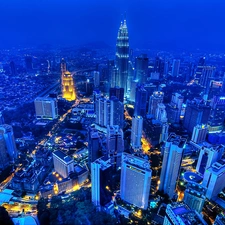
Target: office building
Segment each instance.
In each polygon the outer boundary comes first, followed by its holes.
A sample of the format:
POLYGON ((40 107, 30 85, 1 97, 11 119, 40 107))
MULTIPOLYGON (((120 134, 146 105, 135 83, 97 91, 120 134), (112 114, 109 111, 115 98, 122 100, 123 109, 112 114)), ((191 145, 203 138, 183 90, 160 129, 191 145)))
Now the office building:
POLYGON ((207 124, 210 114, 210 110, 211 108, 203 99, 199 98, 195 98, 192 100, 187 100, 187 104, 185 112, 185 114, 183 123, 185 130, 186 128, 188 132, 192 132, 195 126, 201 124, 207 124))
POLYGON ((137 57, 136 56, 135 63, 135 79, 138 80, 139 83, 145 83, 147 81, 148 75, 148 58, 146 54, 143 54, 141 55, 137 57))
POLYGON ((147 99, 147 92, 144 88, 143 86, 140 86, 136 88, 135 101, 134 111, 134 115, 138 115, 144 117, 145 117, 146 113, 147 99))
POLYGON ((130 95, 129 99, 131 102, 135 102, 136 90, 138 84, 138 80, 132 80, 131 83, 130 95))
POLYGON ((118 33, 116 47, 116 61, 115 59, 116 65, 119 70, 119 83, 115 85, 118 86, 122 88, 124 88, 124 92, 127 93, 127 89, 128 71, 129 51, 129 39, 127 26, 126 21, 125 19, 123 22, 122 20, 118 33))
POLYGON ((201 213, 205 202, 206 197, 205 196, 206 192, 206 188, 201 186, 200 184, 194 183, 188 183, 187 187, 184 193, 184 198, 183 200, 186 205, 187 203, 187 205, 190 209, 195 210, 199 213, 201 213))
POLYGON ((76 96, 74 84, 73 77, 69 71, 66 71, 62 76, 62 97, 67 100, 70 101, 74 101, 76 98, 76 96))
POLYGON ((150 77, 150 81, 155 81, 160 79, 160 73, 156 72, 151 72, 150 77))
POLYGON ((220 192, 225 188, 225 181, 224 183, 225 177, 225 159, 222 159, 212 164, 212 166, 205 171, 203 180, 202 185, 207 188, 206 197, 210 200, 215 200, 220 192))
POLYGON ((100 85, 100 73, 97 71, 93 71, 92 74, 94 82, 94 87, 99 87, 100 85))
POLYGON ((102 96, 103 97, 100 97, 96 98, 96 104, 95 102, 96 110, 95 109, 96 116, 96 124, 101 125, 99 126, 108 127, 106 126, 110 124, 110 103, 111 105, 110 100, 109 100, 102 96))
POLYGON ((203 69, 205 65, 205 57, 201 57, 199 60, 195 75, 195 82, 198 83, 199 83, 200 77, 201 79, 203 69))
POLYGON ((88 129, 88 164, 90 169, 91 167, 91 163, 93 162, 100 157, 100 139, 99 132, 96 130, 94 125, 91 125, 88 129))
POLYGON ((39 97, 34 100, 35 107, 36 119, 51 119, 49 120, 57 119, 58 117, 58 111, 57 100, 52 98, 49 98, 39 97))
POLYGON ((130 93, 132 81, 134 80, 135 74, 134 76, 135 69, 131 60, 130 62, 129 60, 128 65, 128 76, 127 87, 128 93, 130 93))
POLYGON ((197 144, 202 143, 204 141, 205 141, 207 133, 208 133, 208 129, 207 125, 196 125, 193 130, 192 135, 191 141, 197 144))
POLYGON ((56 172, 60 174, 63 178, 67 178, 71 172, 74 172, 74 162, 72 158, 64 153, 64 152, 58 150, 53 152, 53 158, 54 168, 56 172))
POLYGON ((92 197, 92 201, 95 206, 101 208, 99 207, 104 206, 112 200, 111 184, 111 180, 112 168, 110 161, 107 157, 104 156, 91 163, 91 179, 92 183, 91 188, 92 197))
POLYGON ((171 123, 179 123, 182 109, 183 102, 184 98, 181 94, 177 93, 173 93, 172 96, 170 104, 167 105, 167 113, 168 121, 171 123))
POLYGON ((207 225, 207 223, 203 220, 201 215, 195 211, 190 209, 186 204, 182 203, 174 202, 176 203, 168 204, 166 210, 166 216, 165 214, 163 225, 185 225, 190 224, 203 225, 207 225))
POLYGON ((141 142, 143 126, 143 118, 140 116, 135 116, 132 118, 132 122, 131 137, 131 144, 132 148, 137 149, 141 148, 141 142))
POLYGON ((123 128, 124 124, 124 104, 120 101, 119 100, 117 97, 113 96, 110 101, 110 125, 117 125, 121 128, 123 128))
POLYGON ((167 117, 166 106, 162 103, 158 103, 155 115, 155 119, 161 121, 159 122, 166 123, 167 121, 167 117))
POLYGON ((148 114, 150 114, 154 116, 155 117, 156 117, 156 113, 158 106, 159 103, 163 103, 164 95, 164 93, 162 92, 156 91, 150 96, 149 101, 148 114))
POLYGON ((220 214, 218 215, 217 216, 215 220, 213 225, 225 225, 225 216, 224 216, 220 214))
POLYGON ((164 150, 162 168, 160 178, 160 183, 159 190, 163 191, 166 195, 167 193, 170 198, 174 198, 173 197, 175 193, 176 184, 178 177, 180 169, 182 159, 183 151, 185 147, 186 141, 186 139, 172 133, 167 140, 165 144, 165 148, 164 150))
POLYGON ((109 125, 111 126, 107 126, 107 150, 110 161, 114 168, 119 169, 117 168, 121 167, 121 162, 122 154, 124 150, 124 141, 123 132, 118 125, 109 125))
POLYGON ((176 59, 173 60, 172 69, 172 75, 171 73, 172 77, 178 77, 179 75, 180 64, 180 60, 176 59))
POLYGON ((12 126, 5 124, 1 125, 0 126, 0 136, 3 136, 5 142, 6 150, 7 148, 7 153, 9 156, 10 161, 13 162, 17 159, 18 154, 15 142, 15 140, 12 126))
POLYGON ((214 163, 222 157, 224 151, 224 147, 222 145, 218 145, 214 147, 202 147, 200 150, 200 151, 197 164, 196 169, 197 172, 203 175, 208 168, 214 163))
POLYGON ((222 96, 218 95, 220 96, 213 96, 213 98, 210 104, 211 106, 211 110, 209 119, 208 123, 209 127, 209 132, 219 132, 223 130, 223 126, 225 118, 225 96, 222 96))
POLYGON ((0 169, 5 169, 9 164, 9 160, 8 158, 6 145, 3 135, 0 135, 0 169))
POLYGON ((124 88, 116 87, 112 87, 114 88, 110 88, 109 98, 111 99, 114 95, 115 98, 116 96, 118 100, 119 99, 120 102, 124 102, 124 88))
POLYGON ((168 140, 169 132, 169 124, 167 123, 163 123, 162 126, 162 128, 160 136, 159 143, 164 142, 166 142, 167 138, 168 140))
POLYGON ((121 199, 140 208, 145 209, 147 209, 148 205, 148 201, 150 192, 151 180, 152 170, 151 172, 149 161, 145 159, 141 158, 125 153, 123 153, 122 159, 121 176, 120 187, 121 199))
POLYGON ((207 66, 203 66, 201 74, 199 81, 199 83, 202 87, 207 88, 209 86, 210 80, 212 80, 215 76, 216 69, 215 67, 207 66))

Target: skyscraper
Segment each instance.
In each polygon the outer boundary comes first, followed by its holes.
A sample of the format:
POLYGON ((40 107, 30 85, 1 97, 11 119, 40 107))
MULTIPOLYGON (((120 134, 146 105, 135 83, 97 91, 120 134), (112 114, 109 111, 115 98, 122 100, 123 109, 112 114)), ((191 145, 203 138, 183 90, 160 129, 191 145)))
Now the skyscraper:
POLYGON ((118 33, 116 47, 116 66, 118 67, 119 71, 119 83, 116 85, 124 88, 125 93, 127 93, 127 88, 128 74, 128 70, 129 52, 129 42, 128 31, 126 23, 126 20, 124 20, 121 24, 118 33))
POLYGON ((151 172, 149 161, 126 153, 123 153, 122 159, 121 176, 120 189, 121 195, 121 199, 140 208, 147 209, 148 205, 148 201, 150 192, 151 180, 152 170, 151 172))
POLYGON ((144 117, 146 116, 146 112, 147 98, 147 92, 144 88, 143 86, 140 86, 136 88, 135 102, 134 111, 134 115, 138 115, 144 117))
POLYGON ((208 129, 206 125, 196 125, 193 130, 192 135, 191 141, 197 144, 202 143, 204 141, 205 141, 207 133, 208 133, 208 129))
POLYGON ((36 118, 39 119, 48 119, 52 120, 53 119, 57 119, 58 117, 58 110, 57 103, 56 99, 50 98, 39 97, 34 100, 35 108, 36 118))
POLYGON ((186 204, 177 202, 173 202, 175 203, 169 204, 167 205, 166 212, 166 216, 165 214, 163 225, 185 225, 190 224, 203 225, 207 225, 207 223, 203 220, 201 215, 195 211, 190 209, 186 204))
POLYGON ((113 168, 119 169, 117 168, 121 167, 121 162, 122 154, 124 150, 124 144, 123 133, 122 129, 120 129, 118 125, 113 125, 115 126, 108 126, 107 129, 107 149, 108 155, 113 166, 113 168))
POLYGON ((14 162, 17 157, 17 151, 15 141, 13 130, 12 126, 5 124, 1 125, 0 126, 0 135, 2 135, 4 137, 6 149, 7 149, 7 153, 9 154, 10 161, 14 162))
POLYGON ((102 96, 97 98, 96 99, 96 111, 95 109, 96 117, 96 124, 101 125, 99 126, 108 127, 106 126, 110 124, 110 103, 111 105, 110 100, 106 99, 106 98, 102 96))
POLYGON ((199 83, 199 81, 201 77, 204 65, 205 65, 205 57, 201 57, 199 60, 199 62, 196 70, 195 77, 195 82, 198 83, 199 83))
POLYGON ((98 207, 104 206, 112 200, 112 194, 110 190, 111 184, 112 167, 110 161, 107 157, 104 156, 91 163, 91 179, 92 183, 91 187, 92 199, 93 204, 98 207))
POLYGON ((225 96, 217 95, 219 96, 213 96, 213 98, 210 104, 211 106, 211 110, 209 120, 208 122, 209 126, 209 132, 213 132, 217 131, 218 132, 223 130, 223 126, 225 118, 225 96))
POLYGON ((176 185, 177 180, 181 164, 183 151, 185 147, 186 139, 172 133, 167 140, 165 144, 165 148, 164 150, 162 168, 160 178, 160 185, 159 190, 163 191, 171 198, 174 196, 176 185))
POLYGON ((138 80, 139 83, 145 83, 147 81, 148 75, 148 59, 147 54, 143 54, 141 55, 137 57, 136 56, 135 63, 135 79, 138 80))
POLYGON ((202 185, 207 188, 206 196, 209 200, 216 199, 218 194, 225 188, 225 181, 224 183, 225 177, 225 159, 221 159, 213 164, 211 167, 206 170, 204 176, 203 180, 202 185))
POLYGON ((110 99, 114 96, 118 98, 120 102, 124 102, 124 88, 116 87, 112 87, 114 88, 110 88, 110 94, 109 95, 110 99))
POLYGON ((62 97, 67 100, 70 101, 72 101, 76 99, 76 97, 74 85, 73 77, 70 72, 67 71, 63 74, 62 79, 62 97))
POLYGON ((172 71, 172 75, 171 73, 172 77, 177 77, 179 74, 180 64, 180 60, 176 59, 173 60, 172 71))
POLYGON ((5 141, 3 135, 0 135, 0 168, 3 169, 9 165, 9 162, 7 154, 7 150, 5 141))
POLYGON ((214 163, 222 157, 224 151, 224 147, 221 145, 222 146, 218 146, 220 145, 212 147, 206 148, 208 147, 202 147, 200 151, 196 168, 196 171, 201 174, 204 175, 205 171, 214 163))
POLYGON ((132 102, 135 102, 136 90, 138 84, 138 80, 132 80, 131 83, 130 98, 129 100, 132 102))
POLYGON ((210 80, 211 78, 211 80, 215 77, 215 73, 216 69, 215 67, 207 66, 203 66, 200 79, 199 81, 200 85, 204 87, 205 88, 207 88, 209 86, 210 80))
POLYGON ((139 149, 141 146, 141 142, 143 126, 143 118, 140 116, 135 116, 132 118, 132 122, 131 137, 131 146, 135 149, 139 149))
POLYGON ((117 97, 113 96, 110 101, 110 125, 117 125, 121 128, 123 128, 124 124, 124 104, 120 101, 119 100, 117 97))
POLYGON ((156 116, 156 111, 158 107, 159 102, 160 103, 163 103, 164 93, 162 92, 156 91, 150 96, 149 101, 148 114, 150 114, 154 116, 155 118, 156 116))
POLYGON ((206 197, 205 196, 206 192, 206 188, 202 187, 200 184, 194 183, 189 183, 186 189, 184 194, 184 198, 183 201, 191 208, 189 209, 195 210, 199 213, 201 213, 203 208, 206 197))
POLYGON ((165 105, 162 103, 158 103, 158 104, 155 115, 155 119, 161 121, 159 122, 166 123, 167 121, 167 114, 165 105))
POLYGON ((192 100, 193 101, 187 100, 187 106, 185 112, 184 120, 183 122, 184 128, 185 128, 189 131, 187 132, 192 132, 194 127, 199 124, 207 124, 208 122, 209 117, 210 113, 210 107, 204 100, 199 98, 196 98, 192 100))

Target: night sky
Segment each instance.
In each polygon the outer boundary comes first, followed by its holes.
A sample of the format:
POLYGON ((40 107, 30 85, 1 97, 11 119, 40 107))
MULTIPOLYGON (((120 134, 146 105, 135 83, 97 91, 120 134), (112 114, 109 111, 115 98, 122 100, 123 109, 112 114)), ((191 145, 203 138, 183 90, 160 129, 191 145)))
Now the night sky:
POLYGON ((193 49, 220 51, 225 51, 225 0, 0 0, 0 47, 9 47, 21 45, 26 46, 44 44, 71 46, 89 43, 99 41, 103 41, 110 46, 114 46, 116 41, 117 32, 123 12, 126 12, 131 47, 136 48, 171 49, 193 49))

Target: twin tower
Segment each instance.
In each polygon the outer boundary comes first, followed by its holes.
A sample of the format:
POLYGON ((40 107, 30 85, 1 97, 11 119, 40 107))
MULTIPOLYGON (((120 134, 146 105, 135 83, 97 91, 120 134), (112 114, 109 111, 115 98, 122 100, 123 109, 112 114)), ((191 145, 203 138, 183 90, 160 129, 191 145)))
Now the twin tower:
POLYGON ((64 59, 62 59, 61 64, 61 73, 62 89, 62 97, 67 100, 70 101, 74 101, 76 98, 76 96, 74 84, 73 77, 70 72, 66 70, 66 63, 64 59))

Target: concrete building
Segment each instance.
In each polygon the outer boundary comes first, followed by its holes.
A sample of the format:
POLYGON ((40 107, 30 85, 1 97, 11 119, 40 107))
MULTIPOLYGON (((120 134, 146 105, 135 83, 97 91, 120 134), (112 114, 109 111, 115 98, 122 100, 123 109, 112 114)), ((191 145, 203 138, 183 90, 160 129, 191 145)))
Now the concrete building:
POLYGON ((110 105, 110 125, 117 125, 121 128, 123 128, 124 124, 124 104, 120 101, 119 100, 117 97, 113 96, 112 98, 111 96, 110 105))
POLYGON ((146 113, 147 99, 147 92, 144 88, 143 86, 140 86, 136 88, 135 100, 134 115, 145 117, 146 113))
POLYGON ((67 178, 68 177, 70 173, 74 171, 74 162, 72 158, 61 151, 58 150, 53 152, 53 159, 54 167, 55 171, 59 173, 63 178, 67 178))
POLYGON ((162 103, 158 103, 155 115, 155 119, 161 121, 159 122, 166 123, 167 121, 167 117, 166 106, 162 103))
POLYGON ((67 100, 70 101, 74 101, 76 99, 76 95, 75 90, 73 78, 72 74, 68 71, 67 71, 63 73, 62 78, 62 97, 67 100))
POLYGON ((206 125, 196 125, 193 130, 191 141, 197 144, 202 143, 204 141, 205 141, 207 133, 208 133, 208 129, 206 125))
POLYGON ((131 137, 131 144, 132 148, 137 149, 141 148, 141 142, 143 126, 143 118, 140 116, 135 116, 132 118, 132 122, 131 137))
POLYGON ((164 93, 162 92, 156 91, 150 96, 149 101, 148 114, 150 114, 154 116, 156 119, 157 114, 157 110, 158 106, 159 103, 163 103, 164 93))
POLYGON ((110 159, 111 163, 114 169, 115 168, 117 169, 122 166, 121 165, 122 154, 124 150, 124 144, 123 133, 122 129, 120 129, 118 125, 111 126, 111 125, 107 127, 107 149, 108 155, 110 159))
POLYGON ((205 202, 206 197, 205 196, 206 192, 206 188, 202 187, 200 184, 194 183, 188 183, 188 185, 186 189, 184 194, 184 198, 183 200, 186 205, 193 210, 195 210, 199 213, 201 213, 205 202))
POLYGON ((166 211, 166 215, 164 218, 164 220, 163 225, 185 225, 190 224, 203 225, 207 225, 207 224, 202 218, 202 216, 195 211, 190 209, 188 206, 182 203, 173 203, 172 205, 170 204, 167 205, 166 211))
POLYGON ((57 119, 58 117, 58 111, 57 100, 52 98, 47 98, 39 97, 34 100, 35 107, 36 119, 48 119, 52 120, 53 119, 57 119))
POLYGON ((165 144, 165 148, 164 150, 162 168, 160 178, 160 183, 159 190, 160 190, 167 194, 172 199, 175 193, 176 184, 178 177, 181 164, 183 151, 185 147, 186 141, 186 139, 172 133, 167 140, 165 144))
POLYGON ((148 201, 150 192, 151 180, 152 170, 151 172, 149 161, 126 153, 123 153, 122 159, 121 176, 120 189, 121 195, 121 199, 140 208, 145 209, 147 209, 148 205, 148 201))
POLYGON ((135 79, 137 79, 139 83, 145 83, 147 81, 148 75, 148 59, 147 54, 143 54, 141 55, 137 57, 136 56, 135 63, 135 79))

